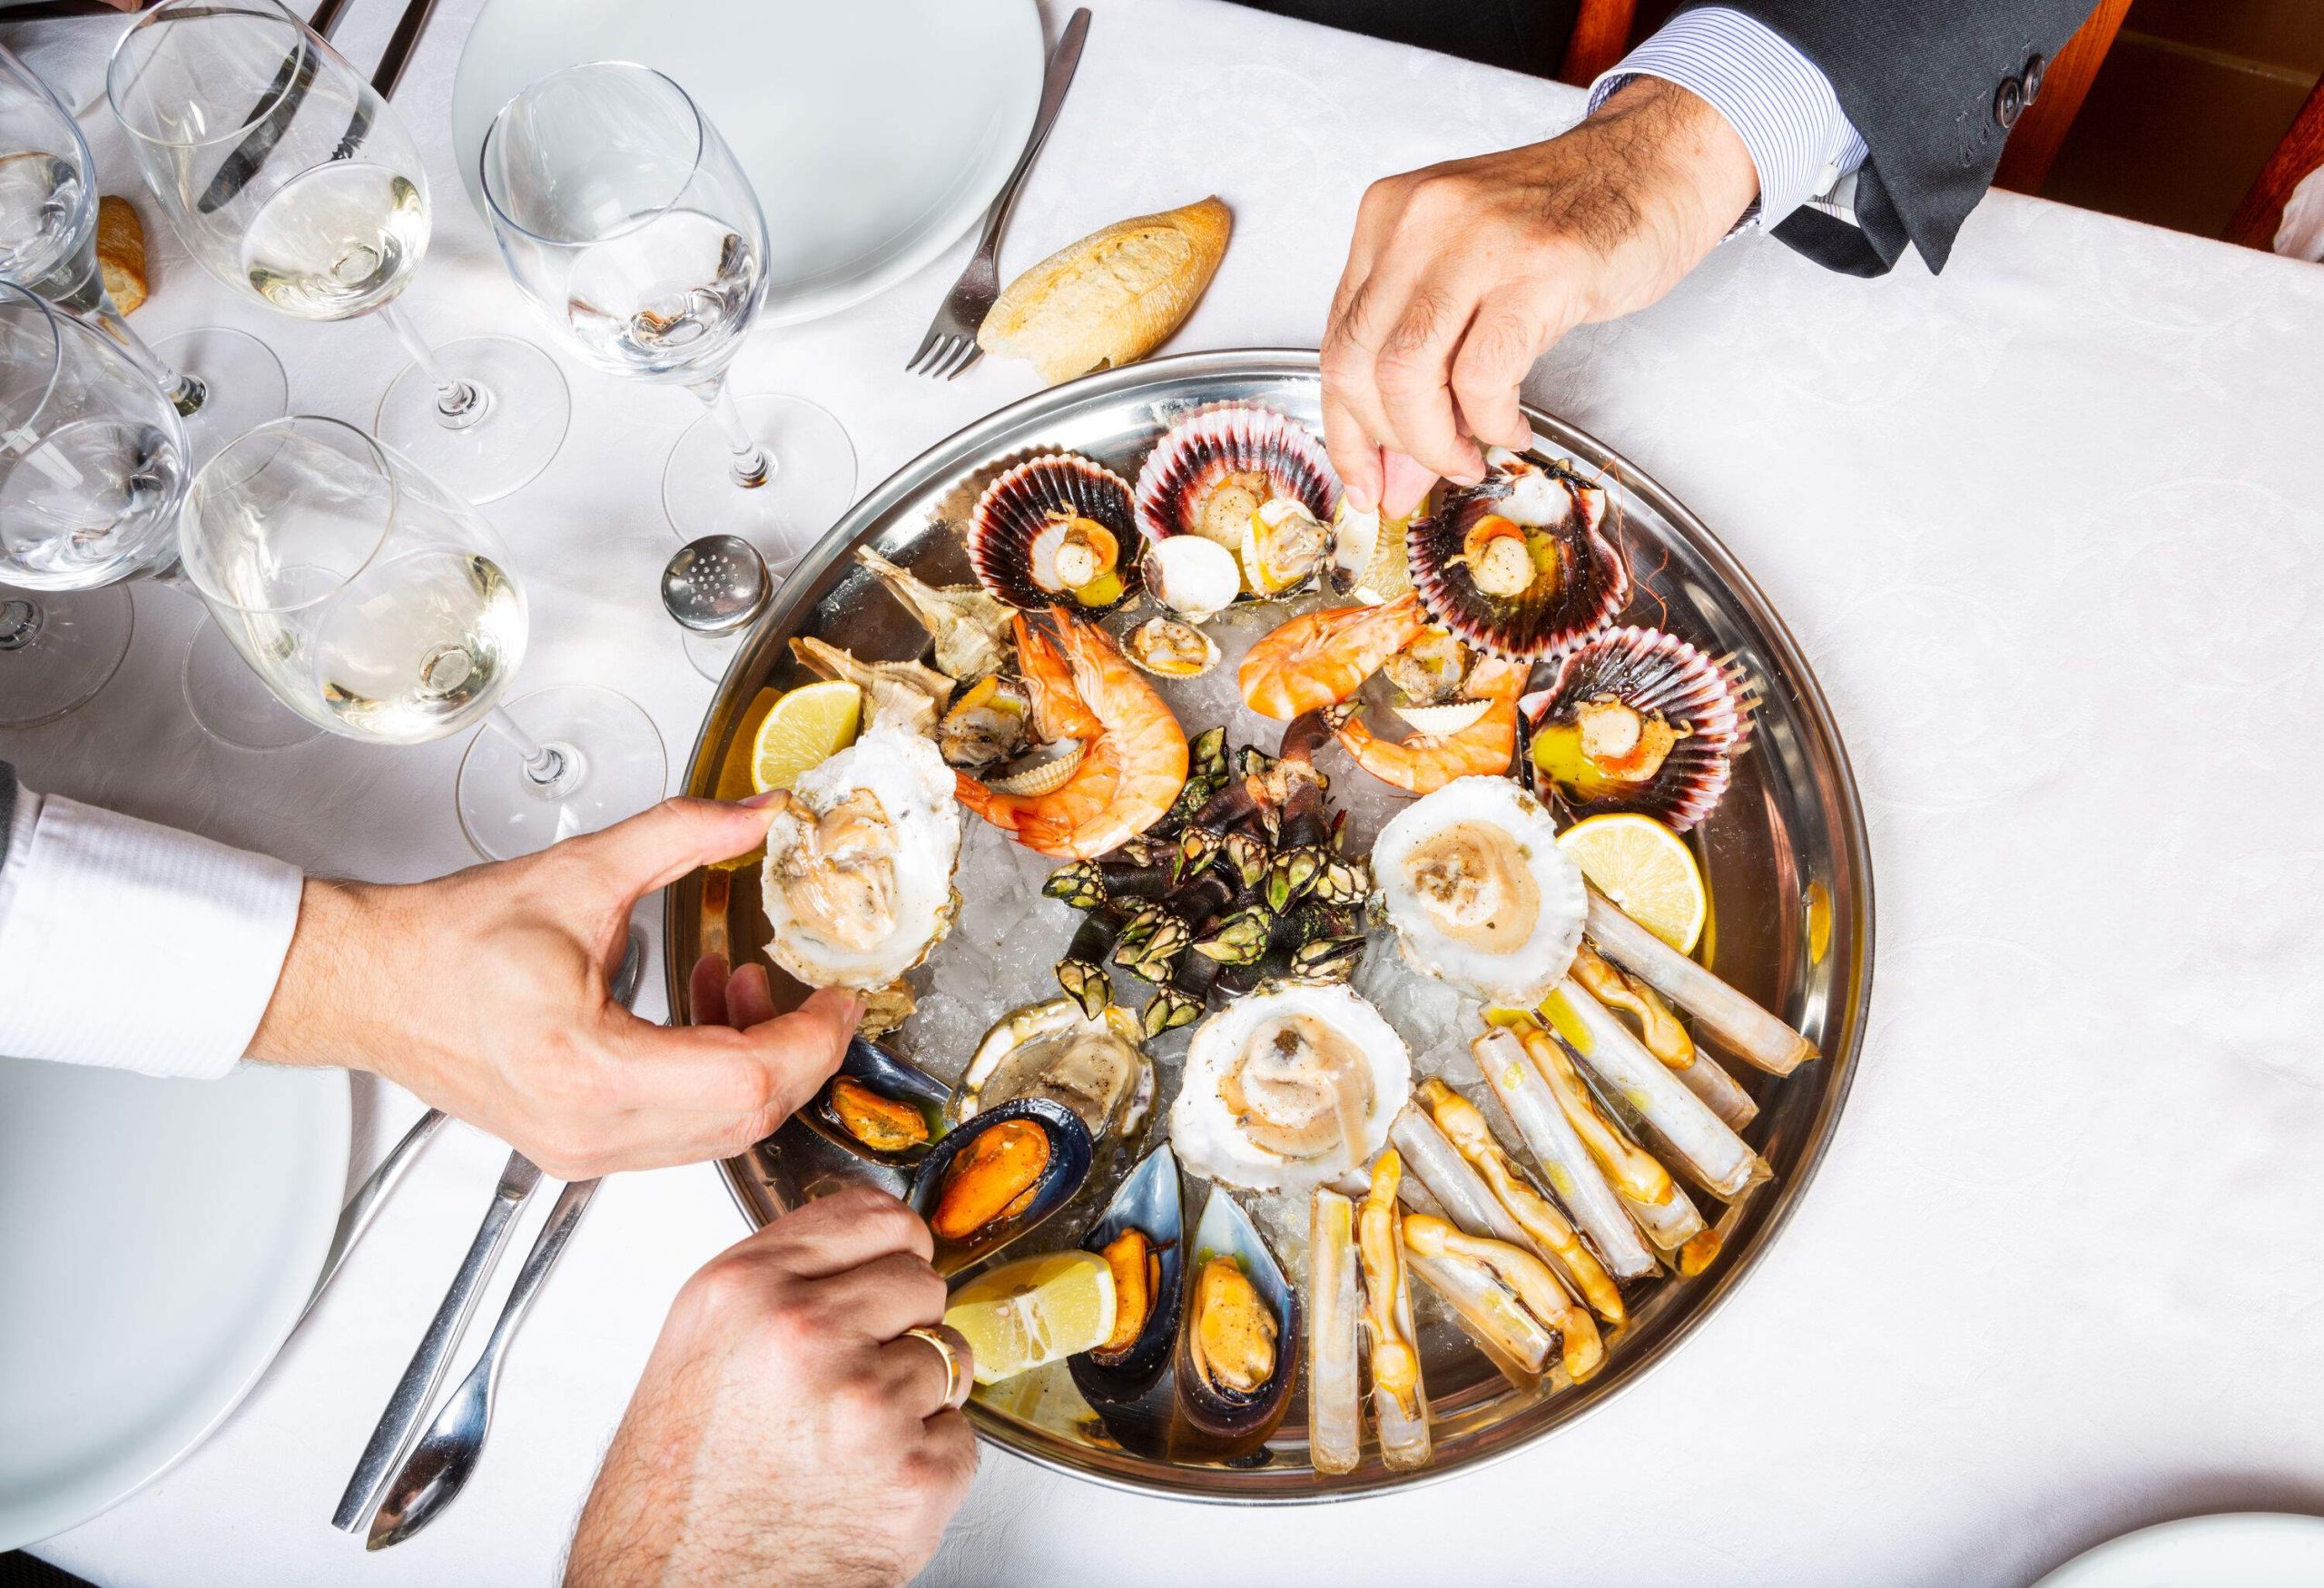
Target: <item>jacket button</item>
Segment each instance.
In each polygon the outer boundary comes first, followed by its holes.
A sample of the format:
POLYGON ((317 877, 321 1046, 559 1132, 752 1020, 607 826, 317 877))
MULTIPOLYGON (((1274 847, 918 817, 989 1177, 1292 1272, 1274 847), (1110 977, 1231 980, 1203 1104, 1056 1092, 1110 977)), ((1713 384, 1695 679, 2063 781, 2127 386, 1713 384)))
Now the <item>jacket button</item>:
POLYGON ((2043 84, 2047 63, 2046 57, 2036 52, 2029 56, 2022 71, 2023 98, 2025 105, 2030 106, 2038 99, 2043 84))
POLYGON ((2005 131, 2013 127, 2019 119, 2024 105, 2024 96, 2022 84, 2014 75, 2004 79, 1998 86, 1994 102, 1994 115, 1997 123, 2005 131))

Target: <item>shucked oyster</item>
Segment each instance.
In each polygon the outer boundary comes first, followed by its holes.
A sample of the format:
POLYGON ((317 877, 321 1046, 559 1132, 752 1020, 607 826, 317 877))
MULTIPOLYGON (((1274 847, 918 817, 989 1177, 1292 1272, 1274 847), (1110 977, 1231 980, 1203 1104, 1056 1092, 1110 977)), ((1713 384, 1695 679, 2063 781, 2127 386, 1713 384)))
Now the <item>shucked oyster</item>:
POLYGON ((950 885, 961 836, 952 774, 931 741, 897 726, 875 724, 851 746, 801 775, 769 827, 763 882, 764 906, 774 933, 767 952, 783 969, 809 986, 881 987, 919 963, 950 926, 958 902, 950 885))
POLYGON ((1375 839, 1372 858, 1374 874, 1406 962, 1420 972, 1465 987, 1491 1001, 1518 1006, 1534 1005, 1564 978, 1579 945, 1589 900, 1578 865, 1557 845, 1554 823, 1541 804, 1508 777, 1471 776, 1456 779, 1398 813, 1375 839))

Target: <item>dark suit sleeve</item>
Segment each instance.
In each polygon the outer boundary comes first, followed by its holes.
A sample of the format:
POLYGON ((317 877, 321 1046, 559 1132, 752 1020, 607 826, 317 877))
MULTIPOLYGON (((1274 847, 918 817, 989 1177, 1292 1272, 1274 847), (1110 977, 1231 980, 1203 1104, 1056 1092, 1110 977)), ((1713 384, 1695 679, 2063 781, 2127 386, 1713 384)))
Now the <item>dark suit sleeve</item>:
POLYGON ((16 777, 10 764, 0 763, 0 864, 5 863, 9 849, 17 790, 16 777))
POLYGON ((2005 83, 2015 82, 2021 94, 2031 57, 2053 58, 2093 8, 2093 0, 1685 0, 1679 10, 1714 3, 1748 15, 1785 38, 1822 70, 1869 152, 1857 178, 1856 210, 1861 229, 1810 209, 1801 209, 1775 228, 1775 235, 1824 265, 1857 275, 1885 274, 1911 242, 1933 271, 1943 269, 1956 232, 1990 184, 2007 135, 1995 109, 2005 83))

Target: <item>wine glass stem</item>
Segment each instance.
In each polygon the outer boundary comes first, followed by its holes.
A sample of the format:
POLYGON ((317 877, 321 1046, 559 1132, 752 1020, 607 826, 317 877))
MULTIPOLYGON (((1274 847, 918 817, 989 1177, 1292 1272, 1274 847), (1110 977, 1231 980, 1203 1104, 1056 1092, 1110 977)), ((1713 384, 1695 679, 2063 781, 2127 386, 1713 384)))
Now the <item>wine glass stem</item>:
POLYGON ((128 324, 107 292, 102 295, 93 312, 98 321, 161 387, 164 395, 182 418, 189 418, 200 411, 208 398, 207 384, 197 377, 176 370, 150 348, 128 324))
POLYGON ((709 406, 712 414, 724 435, 731 451, 730 471, 735 483, 744 488, 755 488, 767 483, 779 470, 779 462, 755 441, 723 374, 690 389, 709 406))
POLYGON ((445 368, 428 343, 419 335, 399 302, 389 301, 377 311, 437 390, 437 419, 448 429, 466 429, 482 418, 489 400, 489 393, 477 383, 456 378, 445 368))
POLYGON ((555 746, 541 745, 502 708, 495 706, 487 716, 487 725, 504 735, 524 757, 524 775, 532 785, 543 792, 557 791, 558 785, 577 780, 577 774, 568 757, 555 746))
POLYGON ((25 649, 34 643, 42 626, 43 612, 37 602, 28 597, 12 597, 0 601, 0 654, 25 649))

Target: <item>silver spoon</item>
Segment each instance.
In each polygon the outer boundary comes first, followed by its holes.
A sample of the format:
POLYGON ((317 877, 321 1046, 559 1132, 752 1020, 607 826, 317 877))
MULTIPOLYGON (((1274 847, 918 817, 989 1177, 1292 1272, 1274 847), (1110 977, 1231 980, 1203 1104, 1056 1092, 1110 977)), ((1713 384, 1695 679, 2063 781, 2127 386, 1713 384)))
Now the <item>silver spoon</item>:
POLYGON ((766 608, 777 586, 763 557, 750 542, 730 535, 713 535, 683 546, 664 569, 660 589, 665 610, 685 630, 684 648, 690 663, 707 678, 721 678, 743 632, 766 608))

